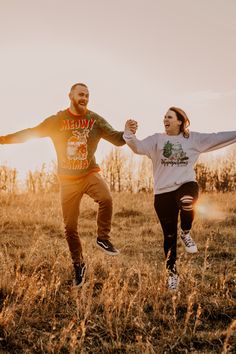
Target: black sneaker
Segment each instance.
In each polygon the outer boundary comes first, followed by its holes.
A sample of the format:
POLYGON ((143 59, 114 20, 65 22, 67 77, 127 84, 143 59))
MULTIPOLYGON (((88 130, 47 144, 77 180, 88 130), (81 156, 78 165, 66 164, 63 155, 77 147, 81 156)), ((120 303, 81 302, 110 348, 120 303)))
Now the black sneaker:
POLYGON ((97 239, 97 246, 101 249, 106 253, 110 255, 117 255, 119 254, 119 250, 116 249, 109 240, 102 240, 98 238, 97 239))
POLYGON ((75 274, 75 278, 74 283, 76 286, 81 287, 83 284, 85 279, 86 267, 85 263, 81 263, 83 264, 74 265, 75 274))

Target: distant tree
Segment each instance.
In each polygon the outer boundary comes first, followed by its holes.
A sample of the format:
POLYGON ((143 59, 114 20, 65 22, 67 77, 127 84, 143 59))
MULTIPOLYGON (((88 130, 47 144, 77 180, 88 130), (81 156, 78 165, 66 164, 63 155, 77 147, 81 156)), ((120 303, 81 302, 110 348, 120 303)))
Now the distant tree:
POLYGON ((136 163, 134 159, 134 154, 132 154, 128 157, 125 169, 124 184, 124 190, 128 191, 132 193, 136 191, 137 189, 137 180, 135 179, 136 169, 137 171, 136 163))
POLYGON ((0 190, 10 193, 14 193, 16 192, 18 187, 17 184, 17 172, 15 168, 10 168, 6 166, 2 165, 1 167, 0 165, 0 190))
POLYGON ((45 164, 42 165, 40 170, 30 171, 29 171, 27 175, 26 182, 27 191, 33 193, 41 193, 45 192, 58 191, 59 189, 55 163, 52 163, 51 169, 48 169, 45 164))
POLYGON ((153 179, 152 164, 151 160, 146 157, 147 156, 142 156, 142 157, 139 164, 137 179, 138 178, 137 184, 138 186, 138 191, 151 192, 153 191, 153 179))
POLYGON ((208 192, 215 191, 228 192, 236 190, 236 163, 235 159, 236 153, 236 148, 234 148, 226 157, 216 158, 211 161, 207 163, 200 162, 196 166, 196 174, 197 180, 202 191, 208 192))
POLYGON ((207 166, 202 163, 198 163, 195 168, 196 176, 197 182, 198 180, 199 187, 203 192, 207 190, 207 184, 209 177, 209 171, 207 167, 207 166))
POLYGON ((124 190, 125 188, 125 177, 126 173, 125 172, 127 164, 127 157, 122 151, 120 148, 113 148, 107 157, 103 160, 101 165, 102 169, 102 173, 104 177, 109 185, 111 191, 116 191, 120 192, 124 190))

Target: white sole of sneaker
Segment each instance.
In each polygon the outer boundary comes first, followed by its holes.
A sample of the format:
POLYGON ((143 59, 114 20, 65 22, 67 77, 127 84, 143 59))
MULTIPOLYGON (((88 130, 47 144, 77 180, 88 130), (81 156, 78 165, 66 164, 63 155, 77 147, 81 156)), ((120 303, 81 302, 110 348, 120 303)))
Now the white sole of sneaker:
POLYGON ((117 252, 113 253, 115 252, 111 252, 106 250, 98 244, 96 242, 96 246, 105 253, 112 256, 116 256, 121 252, 117 250, 117 252))
POLYGON ((198 252, 198 249, 197 248, 192 250, 188 250, 190 249, 185 248, 185 251, 188 253, 193 254, 198 252))
POLYGON ((79 284, 80 285, 76 284, 75 279, 73 282, 73 286, 77 288, 81 288, 83 285, 85 281, 85 279, 83 279, 83 281, 79 284))

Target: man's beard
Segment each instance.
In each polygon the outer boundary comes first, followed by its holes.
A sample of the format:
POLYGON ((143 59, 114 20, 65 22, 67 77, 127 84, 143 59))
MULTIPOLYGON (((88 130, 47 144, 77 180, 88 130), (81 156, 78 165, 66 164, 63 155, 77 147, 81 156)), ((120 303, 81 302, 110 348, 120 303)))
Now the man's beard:
POLYGON ((82 114, 86 112, 87 106, 88 105, 80 106, 79 102, 77 103, 74 99, 73 101, 73 105, 75 109, 78 114, 82 114))

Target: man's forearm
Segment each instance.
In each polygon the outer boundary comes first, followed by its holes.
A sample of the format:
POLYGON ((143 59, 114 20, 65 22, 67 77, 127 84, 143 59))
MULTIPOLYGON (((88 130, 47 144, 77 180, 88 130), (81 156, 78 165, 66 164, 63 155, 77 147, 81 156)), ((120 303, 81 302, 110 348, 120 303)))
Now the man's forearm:
POLYGON ((28 140, 33 137, 31 129, 24 129, 26 130, 19 131, 15 133, 6 135, 4 136, 0 136, 0 144, 10 144, 23 143, 27 141, 28 140))

